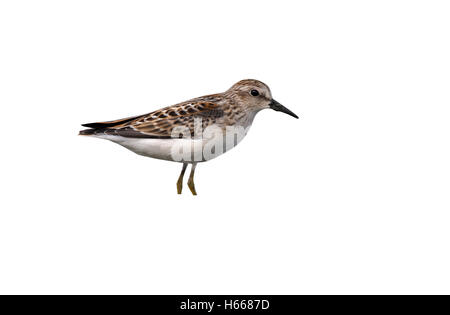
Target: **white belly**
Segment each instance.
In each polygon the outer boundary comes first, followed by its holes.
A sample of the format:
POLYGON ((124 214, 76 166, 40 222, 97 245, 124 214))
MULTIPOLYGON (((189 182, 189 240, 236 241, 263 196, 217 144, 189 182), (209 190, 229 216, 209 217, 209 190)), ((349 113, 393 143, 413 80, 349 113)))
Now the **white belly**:
POLYGON ((95 137, 106 139, 121 145, 126 148, 140 155, 158 159, 180 162, 198 162, 207 161, 219 156, 228 151, 238 144, 246 134, 234 138, 233 144, 226 136, 213 137, 209 139, 163 139, 141 138, 131 138, 109 135, 96 135, 95 137))
POLYGON ((186 139, 173 138, 165 139, 141 138, 132 138, 112 135, 98 134, 92 136, 109 140, 121 145, 137 154, 153 158, 171 161, 182 162, 198 162, 207 161, 219 156, 235 147, 246 135, 252 123, 257 111, 249 113, 234 125, 230 126, 222 127, 218 125, 210 125, 201 132, 200 138, 186 139))

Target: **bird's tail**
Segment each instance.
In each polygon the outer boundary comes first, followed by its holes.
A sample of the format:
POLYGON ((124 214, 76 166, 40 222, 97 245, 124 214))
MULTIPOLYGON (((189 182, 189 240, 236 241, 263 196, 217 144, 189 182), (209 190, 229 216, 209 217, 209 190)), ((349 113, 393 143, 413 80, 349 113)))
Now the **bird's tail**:
POLYGON ((84 136, 94 135, 96 130, 97 129, 87 129, 79 131, 79 135, 86 135, 84 136))
POLYGON ((106 129, 104 128, 109 128, 128 123, 145 115, 138 115, 140 116, 135 116, 121 119, 112 121, 100 122, 82 124, 83 127, 91 128, 89 129, 81 130, 78 135, 95 135, 97 131, 102 130, 106 129))

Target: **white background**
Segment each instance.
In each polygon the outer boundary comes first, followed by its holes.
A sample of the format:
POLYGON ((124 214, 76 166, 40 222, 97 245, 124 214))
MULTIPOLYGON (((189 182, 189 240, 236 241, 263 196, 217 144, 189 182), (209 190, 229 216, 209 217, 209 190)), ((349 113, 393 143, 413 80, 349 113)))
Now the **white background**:
POLYGON ((450 9, 446 1, 157 1, 1 1, 0 8, 0 108, 1 120, 0 293, 121 293, 174 294, 450 293, 450 197, 450 136, 450 9), (197 96, 223 91, 243 78, 256 78, 268 84, 275 98, 300 116, 299 120, 267 109, 257 116, 248 136, 236 149, 197 168, 196 181, 198 196, 192 196, 185 185, 184 195, 176 195, 176 181, 182 165, 142 157, 108 141, 77 136, 81 123, 114 119, 144 113, 197 96))

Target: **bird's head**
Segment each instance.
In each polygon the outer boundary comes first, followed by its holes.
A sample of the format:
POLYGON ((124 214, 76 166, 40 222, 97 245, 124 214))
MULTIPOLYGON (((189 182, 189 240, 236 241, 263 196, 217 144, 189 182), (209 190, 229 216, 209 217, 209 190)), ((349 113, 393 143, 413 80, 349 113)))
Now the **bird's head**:
POLYGON ((245 106, 250 110, 256 110, 256 111, 268 108, 270 108, 276 111, 280 111, 285 113, 298 119, 298 116, 272 98, 271 92, 268 86, 262 82, 257 80, 247 79, 238 82, 231 87, 226 93, 234 99, 238 101, 241 105, 245 106))

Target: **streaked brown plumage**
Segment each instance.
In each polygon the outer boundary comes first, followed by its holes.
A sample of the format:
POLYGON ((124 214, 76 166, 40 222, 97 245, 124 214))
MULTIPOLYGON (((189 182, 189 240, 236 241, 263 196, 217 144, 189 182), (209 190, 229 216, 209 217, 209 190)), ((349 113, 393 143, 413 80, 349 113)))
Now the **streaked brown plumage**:
MULTIPOLYGON (((274 100, 272 98, 270 90, 266 84, 256 80, 242 80, 235 84, 228 90, 222 93, 203 96, 157 110, 148 114, 111 121, 83 124, 88 129, 80 131, 80 135, 94 136, 111 140, 118 143, 139 154, 152 157, 169 159, 166 152, 161 158, 161 152, 153 154, 154 149, 142 150, 143 142, 136 143, 137 139, 160 139, 159 145, 163 146, 169 142, 163 142, 174 138, 172 134, 176 127, 188 128, 190 136, 194 139, 197 135, 196 122, 201 118, 201 132, 212 125, 224 130, 231 126, 241 126, 246 128, 250 126, 256 113, 265 108, 271 108, 275 110, 284 112, 294 117, 298 118, 295 114, 274 100)), ((193 171, 191 171, 189 187, 195 195, 195 189, 193 183, 193 171)), ((182 174, 184 173, 187 163, 193 163, 193 170, 197 161, 183 161, 184 164, 182 174)), ((179 192, 181 192, 180 184, 177 184, 179 192)), ((154 141, 150 145, 155 146, 154 141)))

